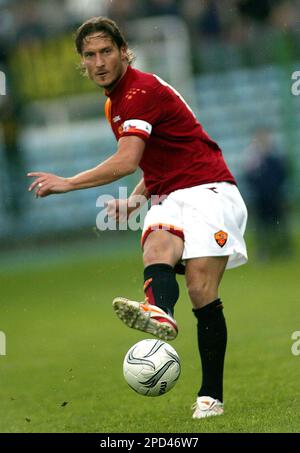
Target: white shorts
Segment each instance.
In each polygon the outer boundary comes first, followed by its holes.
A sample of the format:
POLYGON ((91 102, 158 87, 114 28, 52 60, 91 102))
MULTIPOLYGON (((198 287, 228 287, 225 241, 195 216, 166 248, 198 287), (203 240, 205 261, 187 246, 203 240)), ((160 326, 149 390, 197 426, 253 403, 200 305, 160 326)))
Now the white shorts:
POLYGON ((184 241, 184 248, 182 260, 200 257, 229 256, 227 268, 234 268, 247 262, 247 254, 246 245, 243 237, 247 221, 247 209, 239 191, 235 185, 225 182, 200 185, 190 188, 176 190, 169 195, 159 204, 152 206, 149 210, 145 218, 142 236, 142 246, 150 233, 159 229, 166 230, 181 237, 184 241))

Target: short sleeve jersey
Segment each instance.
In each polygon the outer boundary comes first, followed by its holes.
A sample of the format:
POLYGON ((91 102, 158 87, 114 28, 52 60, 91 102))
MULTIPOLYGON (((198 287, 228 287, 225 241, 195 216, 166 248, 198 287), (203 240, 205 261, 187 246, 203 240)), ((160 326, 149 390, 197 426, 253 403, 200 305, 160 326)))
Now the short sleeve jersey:
POLYGON ((175 190, 187 188, 207 183, 228 181, 235 184, 235 180, 227 166, 217 143, 211 139, 197 120, 190 108, 177 91, 172 87, 155 75, 139 71, 129 66, 125 74, 108 96, 105 107, 106 116, 118 141, 123 136, 136 135, 145 141, 145 149, 139 166, 143 170, 145 185, 150 195, 167 195, 175 190))

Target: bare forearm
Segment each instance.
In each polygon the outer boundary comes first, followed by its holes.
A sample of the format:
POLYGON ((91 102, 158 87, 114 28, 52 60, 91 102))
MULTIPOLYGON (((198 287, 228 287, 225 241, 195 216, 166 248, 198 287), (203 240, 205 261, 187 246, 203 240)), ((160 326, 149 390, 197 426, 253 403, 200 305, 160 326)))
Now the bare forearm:
POLYGON ((69 182, 72 188, 71 190, 76 190, 89 188, 104 185, 110 183, 134 172, 136 170, 132 166, 125 163, 124 160, 119 160, 115 155, 95 167, 86 171, 80 173, 68 179, 69 182))

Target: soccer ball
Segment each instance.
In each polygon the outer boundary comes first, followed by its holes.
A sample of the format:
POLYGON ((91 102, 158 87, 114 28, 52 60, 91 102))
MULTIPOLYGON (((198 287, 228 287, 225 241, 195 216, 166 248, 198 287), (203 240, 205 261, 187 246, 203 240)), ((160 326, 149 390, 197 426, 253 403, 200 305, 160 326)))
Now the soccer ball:
POLYGON ((175 385, 180 375, 181 368, 179 356, 173 347, 161 340, 151 339, 145 339, 137 343, 131 347, 124 358, 123 367, 123 371, 124 377, 129 386, 138 393, 147 396, 158 396, 166 393, 175 385))

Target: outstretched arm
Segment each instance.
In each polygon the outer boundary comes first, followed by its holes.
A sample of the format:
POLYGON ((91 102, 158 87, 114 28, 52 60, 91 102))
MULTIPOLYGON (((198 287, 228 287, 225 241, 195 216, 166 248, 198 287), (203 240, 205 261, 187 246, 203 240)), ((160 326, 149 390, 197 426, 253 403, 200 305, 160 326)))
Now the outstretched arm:
POLYGON ((144 150, 145 144, 143 140, 136 136, 126 136, 119 140, 117 150, 115 154, 97 166, 74 176, 69 178, 64 178, 50 173, 38 172, 30 172, 27 176, 36 178, 29 187, 29 191, 35 190, 37 197, 44 197, 53 194, 63 193, 76 190, 89 188, 104 185, 112 182, 130 174, 134 173, 138 166, 144 150))

